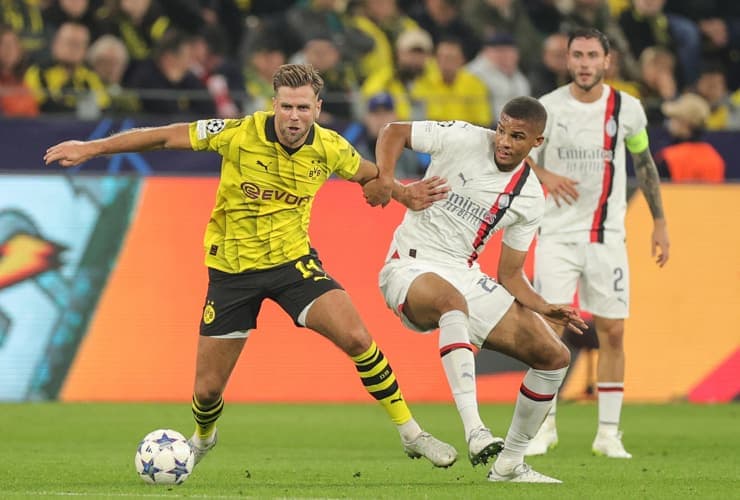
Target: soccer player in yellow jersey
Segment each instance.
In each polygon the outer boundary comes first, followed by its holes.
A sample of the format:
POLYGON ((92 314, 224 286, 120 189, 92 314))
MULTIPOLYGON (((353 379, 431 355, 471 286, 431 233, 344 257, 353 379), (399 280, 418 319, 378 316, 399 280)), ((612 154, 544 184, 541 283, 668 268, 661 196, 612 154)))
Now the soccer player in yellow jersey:
MULTIPOLYGON (((393 173, 361 158, 350 144, 339 135, 316 124, 322 101, 318 97, 324 82, 310 65, 283 65, 274 76, 273 113, 258 112, 237 120, 214 119, 131 130, 94 141, 65 141, 48 149, 44 158, 46 165, 56 161, 64 168, 77 165, 99 155, 157 149, 185 149, 217 151, 223 158, 216 204, 207 227, 204 241, 209 284, 200 327, 192 408, 197 427, 190 441, 198 463, 217 442, 216 422, 223 410, 223 391, 266 297, 275 301, 291 316, 296 325, 307 327, 325 336, 352 358, 365 389, 380 403, 397 426, 405 452, 412 458, 425 457, 438 467, 448 467, 456 461, 457 451, 424 431, 412 417, 390 365, 368 332, 345 290, 325 272, 315 250, 311 248, 307 232, 311 207, 316 192, 333 173, 362 185, 367 202, 373 206, 388 204, 394 184, 393 173)), ((398 199, 411 208, 424 208, 445 195, 446 188, 433 180, 415 183, 398 199)))

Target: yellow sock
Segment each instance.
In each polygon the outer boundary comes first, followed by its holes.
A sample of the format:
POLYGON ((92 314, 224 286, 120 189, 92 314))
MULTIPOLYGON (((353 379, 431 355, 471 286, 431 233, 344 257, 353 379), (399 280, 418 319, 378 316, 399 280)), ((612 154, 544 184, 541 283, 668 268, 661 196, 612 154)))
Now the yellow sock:
POLYGON ((396 378, 390 365, 373 340, 368 350, 361 354, 352 357, 365 389, 381 404, 396 425, 401 425, 411 420, 412 416, 399 388, 396 378))
POLYGON ((202 440, 208 440, 214 432, 216 426, 216 422, 223 410, 224 404, 222 396, 213 404, 206 406, 201 404, 193 394, 192 403, 192 410, 196 424, 195 429, 196 435, 202 440))

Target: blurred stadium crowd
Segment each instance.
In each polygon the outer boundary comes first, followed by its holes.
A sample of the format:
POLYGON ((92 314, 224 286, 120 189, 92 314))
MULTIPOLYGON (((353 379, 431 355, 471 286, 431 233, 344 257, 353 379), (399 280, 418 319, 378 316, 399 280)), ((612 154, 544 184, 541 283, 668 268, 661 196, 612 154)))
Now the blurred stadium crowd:
POLYGON ((308 62, 318 68, 326 82, 321 123, 342 129, 360 149, 373 150, 375 132, 386 122, 398 119, 464 120, 486 126, 493 124, 504 102, 517 95, 540 96, 567 82, 566 53, 568 31, 576 27, 595 27, 606 33, 614 45, 607 83, 641 98, 651 124, 662 125, 670 112, 698 130, 740 130, 740 2, 731 0, 71 0, 0 0, 0 115, 33 117, 42 114, 67 114, 81 118, 96 118, 102 115, 162 115, 235 117, 271 106, 273 71, 285 62, 308 62), (690 100, 676 100, 686 92, 692 92, 690 100))

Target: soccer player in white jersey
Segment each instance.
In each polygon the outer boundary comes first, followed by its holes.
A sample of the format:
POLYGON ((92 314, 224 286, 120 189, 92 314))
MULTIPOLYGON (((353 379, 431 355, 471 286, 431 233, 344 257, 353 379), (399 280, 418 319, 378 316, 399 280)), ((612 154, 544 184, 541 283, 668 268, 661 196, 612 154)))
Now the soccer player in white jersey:
MULTIPOLYGON (((551 483, 560 481, 534 471, 523 461, 526 448, 545 416, 569 365, 569 351, 542 317, 579 331, 586 326, 573 307, 547 303, 530 285, 523 272, 524 260, 544 211, 544 194, 536 177, 524 161, 532 147, 541 143, 546 119, 545 108, 535 99, 521 96, 506 103, 495 132, 460 121, 442 122, 427 121, 389 124, 382 131, 377 144, 377 162, 384 167, 395 164, 405 147, 431 154, 431 163, 425 176, 447 178, 449 191, 446 196, 418 211, 408 210, 396 231, 378 280, 387 305, 412 329, 424 333, 439 328, 439 346, 443 367, 464 427, 471 462, 475 465, 498 455, 487 477, 492 481, 551 483), (492 435, 480 418, 477 403, 473 345, 505 353, 529 365, 517 398, 513 419, 505 441, 492 435), (503 228, 503 242, 498 269, 498 282, 480 270, 477 258, 492 235, 503 228)), ((402 202, 407 193, 397 184, 392 196, 402 202)))
MULTIPOLYGON (((598 428, 592 449, 595 454, 616 458, 632 458, 622 444, 619 428, 624 386, 625 355, 623 346, 624 323, 629 307, 629 273, 625 243, 626 179, 626 148, 631 153, 639 186, 645 196, 654 221, 651 246, 656 263, 662 267, 669 258, 669 240, 660 192, 658 173, 648 147, 645 113, 638 99, 604 84, 604 75, 609 63, 609 43, 604 34, 592 28, 571 33, 568 45, 568 66, 572 82, 540 98, 548 113, 544 144, 533 151, 532 167, 549 192, 535 252, 535 288, 547 301, 560 304, 571 303, 577 288, 582 309, 593 314, 599 345, 597 376, 598 386, 598 428)), ((528 455, 544 454, 558 443, 555 419, 556 404, 552 408, 539 433, 529 446, 528 455)))

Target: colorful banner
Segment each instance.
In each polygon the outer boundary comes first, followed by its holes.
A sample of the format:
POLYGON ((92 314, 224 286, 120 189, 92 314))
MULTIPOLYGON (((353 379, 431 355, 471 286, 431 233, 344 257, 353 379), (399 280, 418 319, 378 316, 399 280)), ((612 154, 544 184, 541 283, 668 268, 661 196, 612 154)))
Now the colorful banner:
POLYGON ((0 201, 0 400, 54 399, 76 354, 78 344, 86 332, 89 318, 95 310, 98 297, 106 282, 108 273, 115 261, 136 198, 138 183, 136 179, 112 178, 17 176, 3 176, 2 181, 2 197, 0 201))

